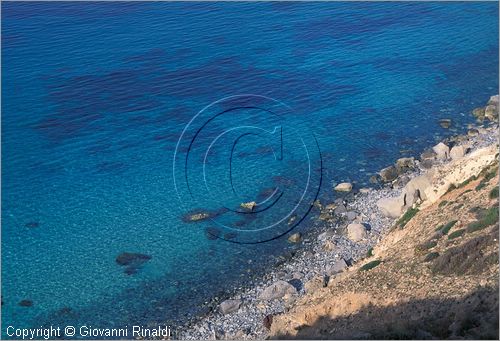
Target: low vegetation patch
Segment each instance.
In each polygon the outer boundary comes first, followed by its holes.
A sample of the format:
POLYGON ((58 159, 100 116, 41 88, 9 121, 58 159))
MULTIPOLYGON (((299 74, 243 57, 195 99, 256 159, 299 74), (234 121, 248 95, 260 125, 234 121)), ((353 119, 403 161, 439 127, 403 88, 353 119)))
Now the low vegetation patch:
POLYGON ((417 214, 419 210, 416 208, 409 208, 405 213, 398 221, 397 224, 400 228, 404 228, 405 225, 417 214))
POLYGON ((477 180, 477 176, 474 176, 474 175, 470 177, 466 180, 461 183, 460 183, 458 187, 460 188, 464 187, 470 183, 471 182, 477 180))
POLYGON ((439 208, 446 206, 444 205, 448 204, 448 201, 444 200, 440 202, 438 206, 439 207, 441 207, 439 208))
POLYGON ((472 189, 468 189, 464 191, 459 195, 462 196, 467 193, 472 192, 472 189))
POLYGON ((496 187, 492 189, 489 194, 489 198, 491 199, 495 199, 499 197, 499 189, 500 188, 496 187))
POLYGON ((457 223, 457 220, 453 220, 444 225, 442 225, 439 227, 438 227, 437 231, 440 231, 443 235, 448 234, 448 233, 453 226, 457 223))
POLYGON ((425 258, 424 257, 424 262, 429 262, 439 257, 439 253, 437 252, 432 252, 428 254, 427 254, 425 258))
POLYGON ((497 169, 499 167, 494 167, 494 168, 487 172, 484 177, 484 181, 488 181, 487 182, 496 177, 497 169))
POLYGON ((487 186, 488 182, 484 180, 482 180, 475 188, 476 191, 478 191, 482 189, 487 186))
POLYGON ((421 252, 426 251, 435 247, 436 245, 437 247, 437 241, 433 240, 431 240, 417 246, 416 249, 417 252, 421 252))
POLYGON ((367 252, 366 258, 367 257, 372 257, 373 255, 373 248, 370 247, 367 252))
POLYGON ((497 172, 498 168, 496 165, 495 167, 488 169, 484 169, 480 174, 480 176, 483 175, 483 178, 480 183, 476 186, 475 190, 478 191, 487 186, 490 180, 496 177, 497 172))
POLYGON ((459 246, 453 247, 449 249, 443 254, 437 257, 432 264, 431 268, 432 272, 448 275, 480 274, 491 266, 498 263, 498 255, 494 252, 495 257, 491 257, 490 254, 486 254, 485 251, 491 245, 495 243, 493 235, 482 235, 468 241, 459 246))
POLYGON ((447 190, 445 194, 447 194, 451 192, 456 189, 457 189, 457 185, 456 187, 455 184, 450 184, 450 185, 447 190))
POLYGON ((448 237, 449 240, 455 239, 461 236, 465 233, 465 229, 461 229, 456 231, 455 231, 451 233, 448 237))
POLYGON ((497 207, 492 207, 489 209, 478 212, 479 220, 475 222, 470 223, 467 227, 467 232, 473 232, 481 230, 498 222, 499 218, 499 208, 497 207))
POLYGON ((372 269, 376 267, 382 263, 382 261, 380 260, 375 260, 368 263, 367 263, 360 268, 360 271, 367 271, 372 269))

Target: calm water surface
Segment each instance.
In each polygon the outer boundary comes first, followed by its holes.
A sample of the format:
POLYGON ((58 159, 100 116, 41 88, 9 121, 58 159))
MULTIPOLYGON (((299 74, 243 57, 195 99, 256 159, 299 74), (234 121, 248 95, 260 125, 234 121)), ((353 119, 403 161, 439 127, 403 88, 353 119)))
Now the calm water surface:
MULTIPOLYGON (((273 98, 293 108, 283 116, 287 126, 317 140, 322 155, 323 169, 319 198, 332 200, 332 183, 354 181, 361 187, 371 175, 398 157, 415 154, 446 135, 463 131, 465 124, 472 121, 469 112, 498 91, 498 3, 318 3, 2 3, 2 324, 23 327, 53 323, 107 326, 170 321, 196 312, 198 304, 214 294, 223 295, 249 274, 273 262, 273 256, 290 249, 285 236, 264 244, 246 245, 210 239, 206 224, 184 223, 181 216, 194 204, 187 199, 182 206, 174 187, 172 168, 176 144, 186 124, 205 106, 224 97, 239 94, 254 94, 273 98), (114 260, 123 251, 143 253, 153 258, 129 273, 114 260), (437 122, 442 118, 453 119, 451 130, 443 130, 437 122), (23 308, 18 303, 26 298, 34 304, 23 308)), ((268 145, 275 135, 270 140, 249 138, 236 145, 232 179, 243 201, 250 201, 278 184, 293 189, 283 203, 293 203, 308 171, 303 153, 293 144, 286 145, 281 163, 268 145)), ((259 110, 247 109, 212 122, 205 130, 208 138, 232 125, 248 121, 270 131, 276 125, 259 110)), ((208 159, 214 194, 224 201, 227 163, 218 153, 208 159)), ((242 221, 241 230, 269 224, 289 209, 286 205, 260 219, 242 221)), ((194 148, 190 156, 195 169, 205 160, 201 148, 194 148)), ((195 203, 205 209, 220 209, 220 205, 208 198, 195 203)), ((312 215, 303 220, 298 229, 308 230, 312 215)), ((203 182, 197 174, 191 180, 196 189, 203 182)))

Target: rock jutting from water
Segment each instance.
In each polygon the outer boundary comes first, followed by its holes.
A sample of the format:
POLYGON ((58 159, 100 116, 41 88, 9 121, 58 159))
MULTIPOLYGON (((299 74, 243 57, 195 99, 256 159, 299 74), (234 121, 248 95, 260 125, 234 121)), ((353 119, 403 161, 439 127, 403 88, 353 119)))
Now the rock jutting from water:
POLYGON ((352 184, 347 182, 343 182, 335 186, 334 190, 340 192, 350 192, 352 189, 352 184))
POLYGON ((251 202, 242 203, 241 202, 240 207, 245 209, 249 211, 253 211, 257 204, 255 201, 251 201, 251 202))

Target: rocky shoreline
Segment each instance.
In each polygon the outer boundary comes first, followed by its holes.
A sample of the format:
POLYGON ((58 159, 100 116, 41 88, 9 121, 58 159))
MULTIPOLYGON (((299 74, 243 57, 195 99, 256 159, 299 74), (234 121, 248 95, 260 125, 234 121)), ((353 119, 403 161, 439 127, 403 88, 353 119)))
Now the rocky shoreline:
POLYGON ((275 315, 285 313, 293 307, 298 299, 306 293, 331 284, 354 264, 371 253, 372 248, 398 223, 422 201, 432 201, 432 193, 425 190, 425 175, 445 165, 452 160, 456 160, 481 148, 498 144, 498 96, 492 96, 486 107, 475 109, 473 114, 478 120, 478 125, 469 125, 467 134, 450 137, 423 153, 417 158, 401 158, 392 166, 385 168, 371 180, 380 184, 380 189, 363 188, 351 193, 352 185, 340 184, 338 190, 350 194, 324 206, 320 202, 315 205, 320 211, 321 229, 303 237, 295 236, 291 242, 300 242, 304 246, 290 259, 285 261, 266 275, 259 284, 252 288, 238 293, 232 297, 221 302, 214 302, 215 309, 200 319, 190 324, 176 328, 174 338, 179 339, 263 339, 267 337, 275 315))

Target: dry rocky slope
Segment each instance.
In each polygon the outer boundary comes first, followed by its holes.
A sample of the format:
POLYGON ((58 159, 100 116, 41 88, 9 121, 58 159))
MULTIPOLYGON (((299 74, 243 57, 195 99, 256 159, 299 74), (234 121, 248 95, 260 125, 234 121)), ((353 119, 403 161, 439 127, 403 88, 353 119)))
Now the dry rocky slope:
POLYGON ((344 272, 331 278, 326 287, 319 287, 300 298, 294 307, 287 312, 273 317, 269 338, 280 339, 292 338, 307 339, 362 339, 373 338, 382 339, 481 338, 498 339, 498 291, 499 287, 498 246, 498 144, 476 150, 467 156, 435 168, 429 177, 430 181, 424 189, 428 198, 418 205, 413 205, 395 224, 393 228, 369 254, 366 258, 344 272))

